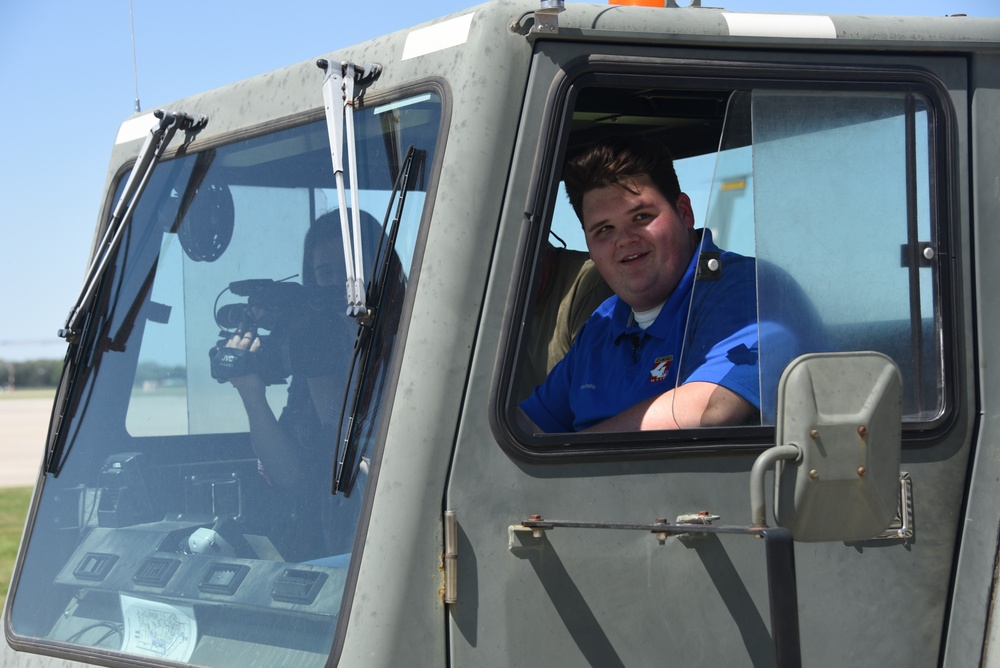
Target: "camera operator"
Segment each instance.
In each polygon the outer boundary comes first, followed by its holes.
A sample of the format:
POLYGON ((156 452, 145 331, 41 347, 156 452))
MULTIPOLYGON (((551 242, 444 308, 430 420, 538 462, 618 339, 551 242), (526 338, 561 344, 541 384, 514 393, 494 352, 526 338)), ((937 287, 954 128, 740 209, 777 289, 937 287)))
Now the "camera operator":
MULTIPOLYGON (((328 509, 300 506, 303 499, 323 499, 314 491, 324 488, 328 495, 339 418, 356 332, 355 322, 343 314, 347 305, 340 291, 333 289, 323 304, 323 309, 304 320, 286 324, 297 332, 290 338, 291 346, 307 350, 291 350, 291 356, 299 356, 301 371, 293 370, 286 403, 280 417, 276 417, 266 399, 265 391, 269 380, 254 372, 227 378, 239 393, 248 416, 251 445, 257 458, 260 472, 276 493, 278 506, 290 505, 290 516, 278 517, 285 509, 270 508, 275 529, 289 529, 297 521, 323 517, 328 509)), ((302 287, 311 289, 343 286, 346 275, 338 211, 334 210, 319 217, 310 228, 304 240, 302 287)), ((245 351, 250 355, 263 355, 274 337, 260 337, 254 329, 233 333, 224 346, 245 351)), ((312 550, 297 543, 280 548, 287 560, 311 558, 321 549, 327 554, 349 550, 350 546, 328 544, 337 540, 327 536, 327 545, 312 550)), ((371 215, 361 212, 366 270, 381 233, 380 225, 371 215)))

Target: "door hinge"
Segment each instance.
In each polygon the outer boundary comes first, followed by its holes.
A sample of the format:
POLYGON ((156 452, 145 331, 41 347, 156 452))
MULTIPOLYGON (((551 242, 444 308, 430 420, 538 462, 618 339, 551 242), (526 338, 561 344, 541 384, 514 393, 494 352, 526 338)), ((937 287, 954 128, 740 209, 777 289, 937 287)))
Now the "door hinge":
POLYGON ((444 555, 443 559, 444 577, 444 604, 454 604, 457 600, 457 563, 458 551, 457 518, 456 511, 449 510, 444 512, 444 555))

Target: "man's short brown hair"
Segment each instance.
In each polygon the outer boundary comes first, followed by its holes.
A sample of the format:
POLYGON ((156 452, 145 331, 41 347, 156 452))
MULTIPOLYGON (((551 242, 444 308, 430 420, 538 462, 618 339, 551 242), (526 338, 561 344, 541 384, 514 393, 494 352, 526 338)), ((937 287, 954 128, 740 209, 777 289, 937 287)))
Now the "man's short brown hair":
POLYGON ((585 193, 592 190, 614 185, 631 190, 630 181, 640 175, 647 175, 671 206, 675 208, 681 191, 673 164, 673 159, 669 149, 662 141, 640 136, 622 136, 598 142, 587 147, 567 160, 563 174, 566 189, 572 207, 582 222, 582 200, 585 193))

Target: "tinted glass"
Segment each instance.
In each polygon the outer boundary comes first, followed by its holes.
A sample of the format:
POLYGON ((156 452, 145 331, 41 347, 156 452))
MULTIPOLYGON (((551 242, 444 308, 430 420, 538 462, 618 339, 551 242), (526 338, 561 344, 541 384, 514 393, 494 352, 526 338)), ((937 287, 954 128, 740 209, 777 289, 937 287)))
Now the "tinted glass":
POLYGON ((329 654, 356 541, 360 513, 372 460, 371 447, 382 412, 413 258, 440 121, 440 101, 427 94, 356 112, 359 193, 365 276, 381 276, 385 289, 368 283, 378 318, 362 327, 347 314, 345 258, 326 124, 320 121, 160 163, 140 202, 93 315, 77 385, 78 407, 68 418, 60 474, 47 477, 9 616, 15 634, 101 651, 208 666, 323 666, 329 654), (330 494, 350 414, 365 428, 351 438, 362 445, 352 465, 349 488, 330 494), (411 156, 405 200, 394 190, 407 155, 411 156))

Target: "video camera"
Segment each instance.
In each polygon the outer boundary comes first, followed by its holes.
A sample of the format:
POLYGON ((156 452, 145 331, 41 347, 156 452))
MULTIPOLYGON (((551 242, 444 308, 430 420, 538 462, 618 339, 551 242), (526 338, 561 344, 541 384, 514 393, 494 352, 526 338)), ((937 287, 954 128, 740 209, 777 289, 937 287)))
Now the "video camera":
POLYGON ((266 385, 283 384, 291 374, 313 377, 330 374, 335 364, 336 347, 330 345, 331 332, 346 325, 336 320, 335 291, 329 288, 307 286, 291 281, 276 281, 269 279, 248 279, 230 283, 227 289, 235 295, 247 298, 247 302, 223 305, 215 310, 215 320, 220 329, 220 339, 209 352, 212 377, 222 383, 244 375, 257 374, 266 385), (261 328, 271 333, 260 337, 260 349, 254 352, 226 347, 227 341, 236 333, 250 331, 256 333, 261 328))

